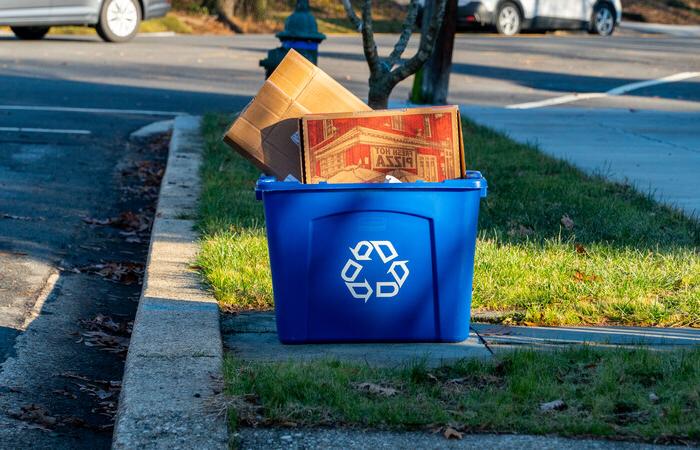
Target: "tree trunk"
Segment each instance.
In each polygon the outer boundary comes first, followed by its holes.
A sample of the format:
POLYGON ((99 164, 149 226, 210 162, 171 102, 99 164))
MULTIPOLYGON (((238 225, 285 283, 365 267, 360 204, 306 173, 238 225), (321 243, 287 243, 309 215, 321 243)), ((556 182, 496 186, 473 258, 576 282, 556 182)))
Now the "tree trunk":
POLYGON ((364 0, 362 4, 362 20, 356 15, 349 0, 342 0, 344 7, 349 18, 358 28, 362 34, 363 51, 370 70, 368 103, 372 108, 377 109, 387 108, 390 94, 394 87, 403 80, 416 73, 429 58, 433 50, 444 16, 447 0, 435 0, 429 15, 430 20, 421 34, 420 42, 416 53, 406 61, 400 61, 412 33, 420 0, 410 0, 406 17, 398 40, 389 56, 383 59, 379 56, 374 35, 372 19, 372 0, 364 0))
POLYGON ((386 76, 380 79, 370 79, 369 87, 368 104, 372 109, 387 109, 389 99, 393 86, 389 80, 389 75, 387 72, 386 76))
POLYGON ((216 0, 216 12, 219 19, 233 31, 236 33, 243 33, 242 29, 236 25, 232 18, 234 16, 234 12, 236 4, 236 0, 216 0))
MULTIPOLYGON (((445 15, 442 26, 437 38, 433 52, 421 71, 414 79, 414 87, 411 98, 412 103, 427 104, 446 104, 449 90, 449 78, 451 69, 457 18, 457 0, 447 0, 445 15)), ((428 10, 429 3, 431 8, 430 13, 432 13, 433 1, 427 1, 422 26, 423 30, 428 26, 425 14, 428 10)))

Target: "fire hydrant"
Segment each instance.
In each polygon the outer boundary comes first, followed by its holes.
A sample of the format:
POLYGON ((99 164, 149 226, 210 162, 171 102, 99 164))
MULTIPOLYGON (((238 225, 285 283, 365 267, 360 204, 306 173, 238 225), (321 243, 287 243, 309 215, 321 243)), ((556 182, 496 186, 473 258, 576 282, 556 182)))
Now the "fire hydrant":
POLYGON ((314 64, 317 64, 318 50, 318 45, 327 37, 322 33, 318 32, 316 19, 310 11, 308 0, 297 0, 295 11, 285 20, 285 29, 275 35, 282 42, 282 46, 268 51, 268 57, 260 61, 260 66, 264 67, 266 71, 266 79, 272 73, 282 60, 289 50, 292 48, 301 54, 314 64))

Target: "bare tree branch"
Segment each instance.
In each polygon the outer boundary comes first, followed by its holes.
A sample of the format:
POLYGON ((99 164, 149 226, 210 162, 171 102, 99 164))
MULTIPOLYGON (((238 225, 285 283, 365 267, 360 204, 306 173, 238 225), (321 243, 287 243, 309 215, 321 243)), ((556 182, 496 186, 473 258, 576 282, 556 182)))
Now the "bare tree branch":
POLYGON ((419 4, 419 0, 411 0, 408 7, 408 12, 402 27, 402 31, 398 41, 395 45, 393 50, 386 60, 386 64, 390 70, 398 61, 405 50, 412 34, 418 11, 419 4))
POLYGON ((351 21, 358 31, 361 31, 363 24, 359 17, 356 14, 350 0, 341 0, 342 3, 348 18, 351 21))
POLYGON ((418 50, 414 56, 405 63, 397 67, 391 71, 391 77, 394 85, 416 72, 427 60, 431 54, 439 31, 443 20, 447 0, 436 0, 436 7, 433 13, 428 29, 422 34, 418 50))
POLYGON ((364 53, 370 69, 370 79, 375 78, 381 73, 381 63, 374 38, 373 29, 371 7, 371 0, 364 0, 362 8, 362 32, 364 53))

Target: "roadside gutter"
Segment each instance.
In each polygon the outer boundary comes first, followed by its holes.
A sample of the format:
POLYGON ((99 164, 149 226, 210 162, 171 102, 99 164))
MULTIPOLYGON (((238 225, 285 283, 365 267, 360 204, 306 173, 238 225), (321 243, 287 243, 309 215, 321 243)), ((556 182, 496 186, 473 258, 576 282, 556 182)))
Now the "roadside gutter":
POLYGON ((200 134, 200 117, 180 116, 175 119, 166 170, 161 185, 159 201, 153 227, 144 283, 127 358, 113 440, 113 449, 148 448, 186 448, 211 449, 227 447, 228 435, 225 415, 217 413, 212 406, 214 398, 221 389, 223 356, 218 307, 215 299, 201 284, 200 276, 191 266, 198 252, 197 236, 194 219, 200 190, 199 169, 201 162, 202 140, 200 134))

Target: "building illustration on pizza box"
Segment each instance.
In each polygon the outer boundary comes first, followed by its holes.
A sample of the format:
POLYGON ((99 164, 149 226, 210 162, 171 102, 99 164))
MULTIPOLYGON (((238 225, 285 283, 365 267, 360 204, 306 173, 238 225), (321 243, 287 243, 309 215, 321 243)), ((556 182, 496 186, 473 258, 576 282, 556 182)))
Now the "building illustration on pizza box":
POLYGON ((358 116, 310 119, 305 122, 304 127, 306 152, 305 175, 307 182, 314 183, 325 181, 332 183, 355 182, 383 182, 388 173, 404 182, 423 181, 434 182, 461 177, 461 160, 459 138, 453 113, 388 114, 364 117, 358 116))

